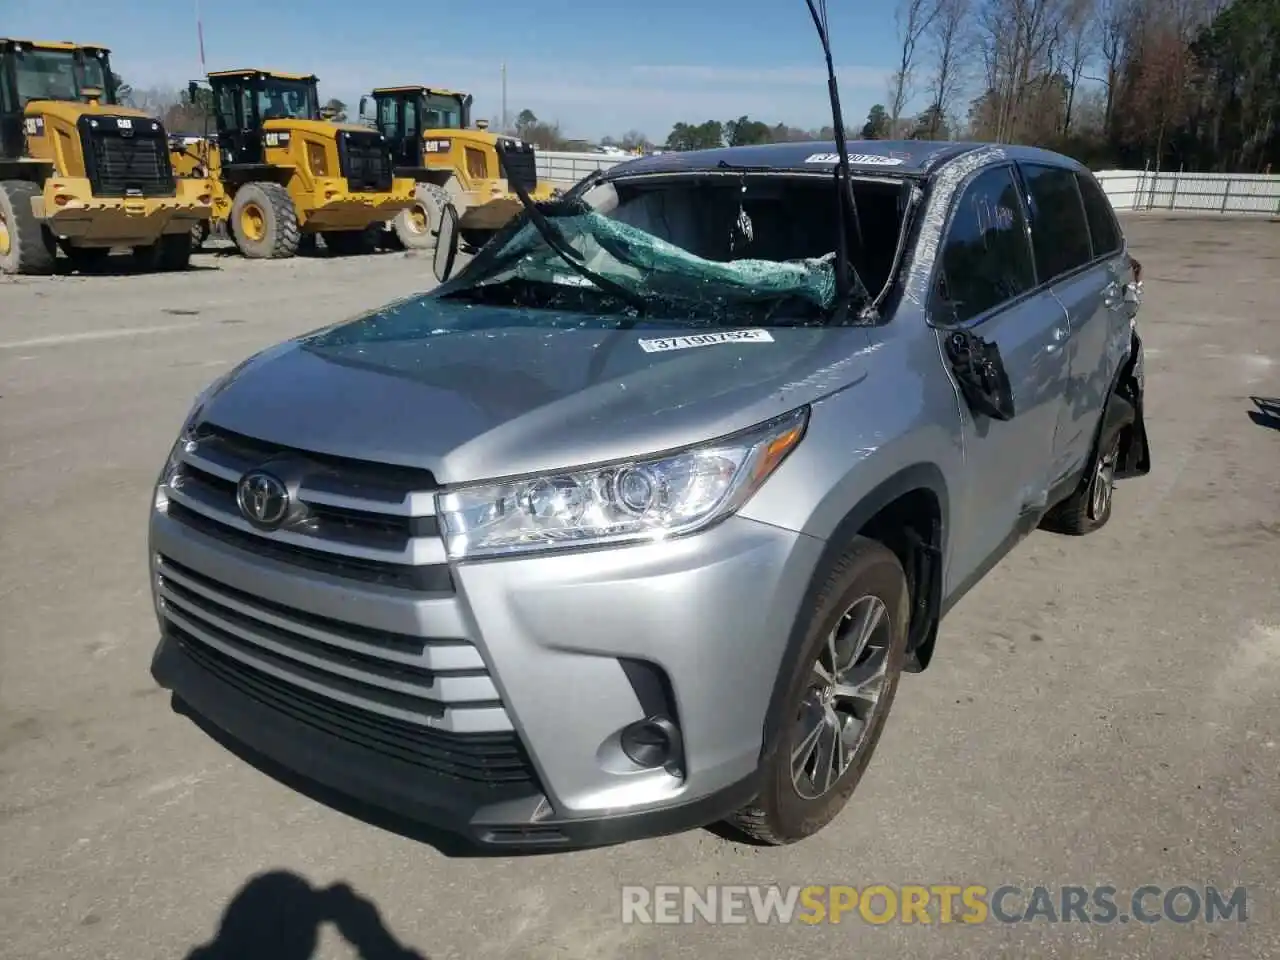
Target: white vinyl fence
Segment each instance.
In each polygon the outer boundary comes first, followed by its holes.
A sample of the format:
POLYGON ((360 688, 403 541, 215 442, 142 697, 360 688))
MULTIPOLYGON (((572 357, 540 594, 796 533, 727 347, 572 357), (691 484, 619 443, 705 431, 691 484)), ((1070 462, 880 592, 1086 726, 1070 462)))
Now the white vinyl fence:
POLYGON ((1251 215, 1280 216, 1280 175, 1232 174, 1110 170, 1095 172, 1114 208, 1120 211, 1141 211, 1156 210, 1198 212, 1223 215, 1251 215))
POLYGON ((540 149, 536 151, 537 169, 539 179, 552 181, 561 186, 570 186, 597 169, 607 169, 621 161, 630 158, 604 154, 545 151, 540 149))
MULTIPOLYGON (((1095 174, 1115 209, 1122 211, 1166 210, 1199 212, 1224 215, 1259 215, 1280 216, 1280 175, 1151 172, 1138 170, 1103 170, 1095 174)), ((540 151, 537 151, 538 177, 566 187, 597 169, 607 169, 627 158, 602 154, 540 151)))

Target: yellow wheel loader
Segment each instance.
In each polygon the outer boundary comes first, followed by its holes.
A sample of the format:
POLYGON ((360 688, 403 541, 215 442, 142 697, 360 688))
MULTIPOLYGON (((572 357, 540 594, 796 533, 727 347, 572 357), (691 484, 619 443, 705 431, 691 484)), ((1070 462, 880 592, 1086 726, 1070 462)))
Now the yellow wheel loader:
POLYGON ((159 120, 118 104, 108 50, 100 46, 0 38, 0 272, 8 274, 46 274, 52 272, 59 246, 78 268, 100 265, 114 247, 130 247, 139 266, 151 270, 176 270, 188 266, 193 226, 210 219, 213 185, 205 179, 178 180, 171 169, 166 132, 159 120))
POLYGON ((418 249, 434 247, 444 206, 451 203, 459 215, 458 230, 468 246, 477 247, 523 208, 506 178, 516 178, 535 201, 547 200, 559 192, 537 178, 534 146, 515 138, 494 134, 480 126, 471 127, 472 96, 468 94, 418 85, 377 88, 361 99, 360 116, 370 117, 391 148, 398 176, 410 178, 417 183, 414 205, 396 217, 392 225, 397 238, 405 247, 418 249))
MULTIPOLYGON (((414 204, 414 180, 395 177, 388 144, 380 133, 359 125, 339 124, 320 119, 317 77, 257 69, 212 72, 208 75, 217 138, 202 138, 195 143, 173 143, 171 160, 182 176, 209 176, 214 182, 213 230, 228 236, 244 256, 251 258, 282 258, 294 256, 302 242, 318 235, 333 254, 367 253, 376 248, 386 222, 414 204)), ((194 81, 188 92, 196 103, 201 90, 194 81)))

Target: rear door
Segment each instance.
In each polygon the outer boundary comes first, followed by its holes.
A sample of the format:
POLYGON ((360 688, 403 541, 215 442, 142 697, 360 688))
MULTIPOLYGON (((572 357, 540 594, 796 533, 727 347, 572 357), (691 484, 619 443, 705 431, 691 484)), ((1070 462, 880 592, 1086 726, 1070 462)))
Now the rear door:
MULTIPOLYGON (((948 344, 958 334, 997 348, 1009 384, 1014 415, 1006 419, 987 414, 962 401, 962 437, 966 467, 961 509, 953 511, 947 592, 979 575, 1035 523, 1048 498, 1055 431, 1062 412, 1068 368, 1064 350, 1068 322, 1061 304, 1046 287, 1037 285, 1025 211, 1012 165, 1006 164, 979 172, 957 195, 942 242, 930 314, 945 358, 948 344)), ((960 378, 952 365, 952 373, 959 390, 960 378)))
POLYGON ((1025 185, 1038 280, 1047 284, 1066 311, 1069 323, 1068 338, 1064 345, 1068 366, 1064 406, 1055 430, 1052 479, 1055 487, 1071 480, 1086 463, 1114 371, 1108 347, 1113 334, 1107 293, 1111 279, 1111 263, 1104 251, 1096 250, 1076 172, 1063 166, 1021 161, 1018 166, 1025 185))

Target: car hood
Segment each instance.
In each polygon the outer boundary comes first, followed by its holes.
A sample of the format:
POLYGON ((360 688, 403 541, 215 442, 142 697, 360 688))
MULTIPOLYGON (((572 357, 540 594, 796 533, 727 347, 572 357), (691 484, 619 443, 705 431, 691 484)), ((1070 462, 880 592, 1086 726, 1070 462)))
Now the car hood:
POLYGON ((262 352, 221 383, 206 400, 200 418, 244 435, 303 450, 430 470, 441 484, 540 472, 655 453, 718 437, 779 415, 863 379, 869 350, 865 329, 774 328, 752 341, 680 343, 676 349, 646 350, 643 343, 671 337, 696 337, 725 331, 704 327, 620 327, 620 318, 478 306, 426 296, 407 300, 262 352))

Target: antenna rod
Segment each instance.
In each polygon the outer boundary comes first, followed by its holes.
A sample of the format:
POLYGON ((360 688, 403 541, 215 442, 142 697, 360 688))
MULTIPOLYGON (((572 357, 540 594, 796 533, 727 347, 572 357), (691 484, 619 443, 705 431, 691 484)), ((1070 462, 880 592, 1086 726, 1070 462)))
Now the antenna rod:
POLYGON ((202 76, 207 76, 207 72, 200 5, 200 0, 195 0, 195 11, 198 40, 201 71, 202 76))
POLYGON ((860 224, 849 176, 849 162, 841 108, 839 100, 837 79, 830 48, 827 19, 826 0, 818 0, 818 6, 811 0, 805 0, 822 45, 828 76, 828 88, 832 111, 833 131, 837 149, 838 159, 834 173, 837 196, 837 246, 836 281, 838 300, 838 316, 842 318, 848 307, 852 285, 848 253, 848 239, 845 224, 846 210, 852 211, 859 247, 863 247, 860 224))

